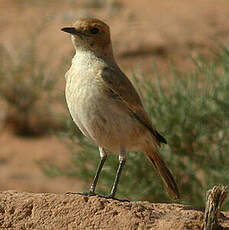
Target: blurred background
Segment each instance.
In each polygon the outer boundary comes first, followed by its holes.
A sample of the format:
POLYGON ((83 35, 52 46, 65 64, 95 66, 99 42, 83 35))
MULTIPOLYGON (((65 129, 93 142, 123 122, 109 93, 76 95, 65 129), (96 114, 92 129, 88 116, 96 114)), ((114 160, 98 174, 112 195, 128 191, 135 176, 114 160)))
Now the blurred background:
MULTIPOLYGON (((228 166, 229 106, 228 102, 229 94, 229 53, 227 46, 229 35, 229 0, 199 0, 193 1, 175 0, 171 1, 143 0, 24 0, 0 0, 0 7, 0 158, 0 190, 9 190, 13 189, 21 191, 63 193, 69 191, 85 191, 92 181, 99 158, 98 150, 83 137, 71 121, 64 98, 64 75, 70 66, 74 51, 69 36, 59 30, 63 27, 70 25, 79 17, 98 17, 110 25, 114 51, 117 61, 122 69, 133 81, 143 98, 145 106, 158 130, 168 139, 169 145, 162 148, 162 153, 169 164, 183 193, 182 203, 203 205, 205 190, 218 183, 228 184, 228 166)), ((151 166, 140 153, 136 155, 130 153, 128 164, 120 183, 118 196, 130 199, 141 199, 153 201, 168 201, 160 181, 151 166)), ((118 156, 111 156, 104 169, 98 190, 103 193, 109 193, 118 163, 118 156)))

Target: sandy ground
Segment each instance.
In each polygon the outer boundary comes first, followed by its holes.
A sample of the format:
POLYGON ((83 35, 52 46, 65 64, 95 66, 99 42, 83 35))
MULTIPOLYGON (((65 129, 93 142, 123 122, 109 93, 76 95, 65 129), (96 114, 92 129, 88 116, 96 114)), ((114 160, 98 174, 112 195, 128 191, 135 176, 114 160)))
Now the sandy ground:
POLYGON ((45 137, 33 139, 31 138, 18 138, 9 133, 5 132, 0 136, 1 153, 0 158, 0 182, 1 190, 14 189, 20 191, 43 192, 47 192, 63 193, 69 191, 78 191, 81 187, 81 183, 75 179, 72 179, 64 177, 55 177, 50 178, 44 175, 40 169, 39 162, 52 162, 58 165, 70 164, 70 154, 56 137, 45 137))
MULTIPOLYGON (((93 229, 142 230, 147 229, 170 230, 200 230, 203 216, 203 210, 194 208, 190 206, 185 206, 178 204, 154 204, 147 202, 123 202, 95 197, 87 197, 80 195, 62 195, 38 193, 37 194, 23 193, 12 191, 0 192, 0 226, 6 229, 78 229, 93 229)), ((229 213, 220 213, 219 224, 226 230, 229 226, 229 213)))
MULTIPOLYGON (((164 80, 169 77, 168 70, 171 57, 179 68, 193 68, 189 56, 195 57, 199 52, 210 58, 210 49, 216 47, 216 41, 225 43, 228 39, 228 26, 229 4, 227 0, 212 0, 184 1, 180 0, 166 1, 160 1, 154 0, 150 1, 126 0, 121 1, 121 8, 116 9, 109 4, 97 9, 86 7, 82 1, 34 1, 0 0, 0 45, 5 47, 13 55, 27 42, 31 40, 31 36, 37 36, 36 44, 40 54, 51 66, 55 66, 65 58, 69 64, 72 53, 72 45, 68 36, 60 31, 61 27, 71 24, 77 17, 86 16, 96 16, 106 21, 111 27, 114 50, 118 61, 124 71, 130 74, 134 72, 145 78, 154 79, 152 64, 153 60, 157 63, 159 71, 164 73, 164 80), (42 25, 43 30, 36 29, 42 25)), ((1 146, 0 153, 1 164, 0 171, 0 189, 16 189, 37 192, 61 192, 71 189, 79 188, 74 179, 58 178, 47 179, 40 171, 36 161, 46 159, 65 164, 69 159, 70 154, 65 148, 55 137, 30 138, 26 139, 16 137, 6 130, 0 134, 0 142, 1 146)), ((58 74, 61 80, 56 88, 57 92, 64 92, 64 73, 69 65, 65 66, 58 74)))

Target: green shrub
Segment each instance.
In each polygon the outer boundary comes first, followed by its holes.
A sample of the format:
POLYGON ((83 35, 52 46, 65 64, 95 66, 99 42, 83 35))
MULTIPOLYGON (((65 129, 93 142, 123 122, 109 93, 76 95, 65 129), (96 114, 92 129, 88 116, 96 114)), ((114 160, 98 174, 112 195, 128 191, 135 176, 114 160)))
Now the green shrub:
POLYGON ((28 43, 24 43, 25 47, 14 52, 10 52, 3 47, 0 47, 0 97, 5 103, 5 122, 7 126, 10 126, 16 134, 23 135, 39 135, 48 131, 50 127, 55 127, 57 124, 50 117, 52 113, 51 106, 55 100, 55 96, 53 92, 54 87, 56 86, 57 80, 56 74, 48 71, 48 64, 38 59, 35 44, 35 42, 32 38, 28 43))
MULTIPOLYGON (((204 200, 205 192, 214 185, 219 184, 229 185, 229 140, 228 142, 229 133, 229 50, 223 47, 221 52, 216 54, 217 56, 216 60, 212 63, 207 62, 201 58, 194 60, 195 66, 195 70, 189 73, 179 73, 172 68, 173 78, 167 80, 167 84, 162 84, 161 77, 157 76, 156 69, 153 77, 157 79, 156 83, 142 81, 144 82, 137 81, 137 85, 141 90, 146 109, 152 120, 152 122, 168 141, 168 145, 161 147, 161 153, 175 176, 181 191, 182 197, 181 202, 196 205, 204 205, 204 200)), ((169 200, 160 180, 151 165, 142 153, 129 153, 126 165, 123 171, 116 196, 120 198, 125 198, 133 200, 147 200, 157 202, 164 202, 169 200)), ((88 189, 93 178, 100 159, 98 149, 75 129, 75 125, 68 117, 69 132, 64 134, 72 140, 72 144, 68 145, 72 152, 72 166, 64 169, 59 169, 58 173, 76 177, 85 182, 85 189, 88 189), (80 147, 82 149, 78 152, 74 146, 80 147)), ((118 164, 118 155, 110 154, 106 163, 98 183, 97 192, 103 194, 109 194, 113 182, 118 164)), ((49 165, 49 172, 52 171, 53 166, 49 165)), ((228 202, 225 206, 229 207, 228 202)))

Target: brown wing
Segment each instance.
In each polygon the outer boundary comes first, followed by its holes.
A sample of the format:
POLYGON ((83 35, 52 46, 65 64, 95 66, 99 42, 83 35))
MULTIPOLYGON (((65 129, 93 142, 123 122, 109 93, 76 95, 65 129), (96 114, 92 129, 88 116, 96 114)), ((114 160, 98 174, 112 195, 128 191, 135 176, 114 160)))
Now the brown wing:
POLYGON ((116 94, 120 97, 122 101, 126 104, 137 120, 139 120, 143 125, 149 129, 154 136, 155 136, 159 143, 167 143, 167 142, 164 137, 159 134, 153 127, 149 118, 146 112, 145 111, 140 98, 135 89, 130 81, 121 71, 117 72, 110 68, 106 67, 102 70, 101 76, 105 84, 116 94))

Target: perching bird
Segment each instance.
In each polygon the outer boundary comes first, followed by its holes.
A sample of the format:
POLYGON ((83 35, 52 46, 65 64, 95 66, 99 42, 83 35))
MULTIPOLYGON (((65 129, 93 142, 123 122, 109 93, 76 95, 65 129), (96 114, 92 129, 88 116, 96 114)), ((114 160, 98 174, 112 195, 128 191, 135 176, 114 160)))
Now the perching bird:
POLYGON ((92 18, 78 19, 71 27, 63 27, 62 31, 70 33, 74 47, 76 51, 71 67, 65 76, 66 80, 66 98, 68 107, 71 115, 74 121, 84 135, 94 142, 99 148, 101 159, 95 177, 91 186, 89 194, 94 195, 97 182, 108 153, 119 153, 119 165, 111 192, 108 197, 114 198, 121 173, 126 160, 126 152, 144 152, 160 176, 169 195, 173 199, 179 199, 179 192, 175 180, 166 165, 158 151, 158 147, 166 141, 156 130, 152 125, 151 121, 145 111, 140 98, 130 81, 120 69, 114 58, 110 36, 109 26, 100 20, 92 18))

